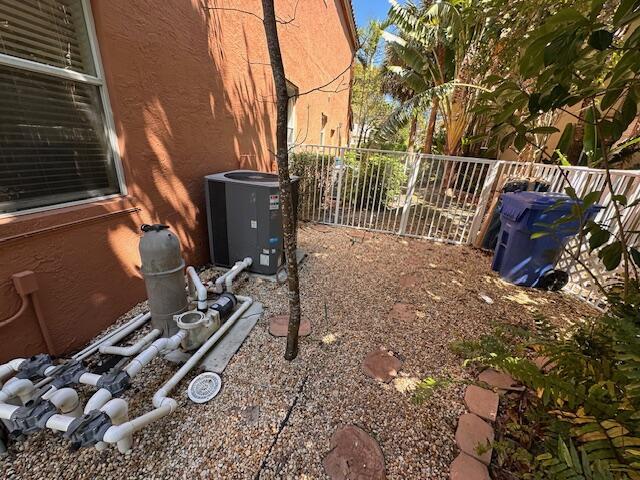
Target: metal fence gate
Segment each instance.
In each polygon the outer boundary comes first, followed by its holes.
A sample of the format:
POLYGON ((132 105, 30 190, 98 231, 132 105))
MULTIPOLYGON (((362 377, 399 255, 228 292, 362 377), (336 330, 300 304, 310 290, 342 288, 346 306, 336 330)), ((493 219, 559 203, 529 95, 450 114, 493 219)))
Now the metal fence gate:
MULTIPOLYGON (((551 191, 562 192, 571 185, 580 197, 590 191, 603 191, 599 204, 604 205, 595 220, 609 225, 613 217, 612 195, 625 194, 631 202, 640 196, 640 171, 612 170, 612 188, 608 187, 604 170, 581 167, 560 167, 552 165, 366 149, 308 145, 295 147, 291 155, 292 173, 301 176, 298 216, 302 220, 416 237, 458 244, 470 244, 474 242, 489 208, 507 179, 518 177, 532 177, 549 183, 551 191)), ((587 264, 605 286, 618 278, 619 271, 607 272, 595 255, 590 255, 586 246, 574 242, 559 261, 559 266, 570 274, 569 290, 596 304, 603 299, 590 276, 579 263, 587 264)), ((623 210, 623 223, 626 231, 631 231, 629 239, 632 245, 640 243, 640 204, 623 210)), ((616 234, 617 224, 610 227, 616 234)))
POLYGON ((461 244, 469 243, 471 229, 487 174, 494 161, 490 160, 341 147, 299 146, 292 155, 292 172, 301 177, 299 214, 301 219, 334 225, 346 226, 461 244))

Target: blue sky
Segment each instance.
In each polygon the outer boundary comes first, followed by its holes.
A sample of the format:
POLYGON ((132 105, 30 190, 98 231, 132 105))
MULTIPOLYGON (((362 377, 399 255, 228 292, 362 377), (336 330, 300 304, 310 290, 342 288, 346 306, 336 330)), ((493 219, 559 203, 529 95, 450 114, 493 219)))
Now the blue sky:
POLYGON ((388 0, 352 0, 356 21, 358 28, 366 26, 370 19, 377 19, 381 20, 385 18, 389 8, 389 4, 388 0))

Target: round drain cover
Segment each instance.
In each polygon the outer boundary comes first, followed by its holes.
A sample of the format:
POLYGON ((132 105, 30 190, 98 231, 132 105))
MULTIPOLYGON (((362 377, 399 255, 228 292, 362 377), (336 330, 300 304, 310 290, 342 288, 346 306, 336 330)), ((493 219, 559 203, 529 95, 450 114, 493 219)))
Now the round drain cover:
POLYGON ((189 398, 196 403, 204 403, 214 398, 220 391, 222 383, 220 376, 218 374, 210 372, 206 372, 197 376, 190 382, 187 393, 189 398))

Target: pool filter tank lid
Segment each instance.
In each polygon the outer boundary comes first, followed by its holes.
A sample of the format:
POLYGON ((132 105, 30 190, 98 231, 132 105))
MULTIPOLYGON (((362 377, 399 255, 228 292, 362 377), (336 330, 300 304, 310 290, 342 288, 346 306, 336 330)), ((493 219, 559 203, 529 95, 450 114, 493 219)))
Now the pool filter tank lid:
POLYGON ((188 304, 184 271, 185 263, 182 257, 179 239, 166 225, 157 224, 151 225, 145 224, 140 227, 143 233, 139 246, 141 261, 141 270, 145 283, 153 327, 161 330, 164 336, 170 336, 178 332, 178 328, 172 317, 186 311, 188 304))

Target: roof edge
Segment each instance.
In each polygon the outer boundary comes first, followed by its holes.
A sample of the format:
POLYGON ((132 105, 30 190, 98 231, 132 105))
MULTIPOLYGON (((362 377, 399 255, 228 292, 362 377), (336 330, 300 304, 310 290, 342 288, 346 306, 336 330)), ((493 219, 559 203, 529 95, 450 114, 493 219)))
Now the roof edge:
POLYGON ((355 22, 355 17, 351 0, 340 0, 340 1, 345 19, 349 25, 350 35, 350 39, 355 53, 359 48, 359 42, 356 23, 355 22))

